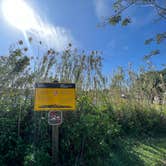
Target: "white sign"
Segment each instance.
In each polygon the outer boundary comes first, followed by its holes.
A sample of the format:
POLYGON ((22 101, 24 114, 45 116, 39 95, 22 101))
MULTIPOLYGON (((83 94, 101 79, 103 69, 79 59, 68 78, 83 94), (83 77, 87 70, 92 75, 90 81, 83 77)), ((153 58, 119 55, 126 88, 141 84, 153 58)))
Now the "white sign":
POLYGON ((49 125, 58 125, 62 124, 62 112, 60 111, 50 111, 48 114, 48 121, 49 125))

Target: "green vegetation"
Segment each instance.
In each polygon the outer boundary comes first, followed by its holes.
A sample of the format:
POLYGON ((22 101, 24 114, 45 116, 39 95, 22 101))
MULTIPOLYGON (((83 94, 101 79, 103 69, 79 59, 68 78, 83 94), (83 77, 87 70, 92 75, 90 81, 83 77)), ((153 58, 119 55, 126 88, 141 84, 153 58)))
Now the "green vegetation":
POLYGON ((102 67, 102 60, 99 53, 95 51, 86 54, 85 51, 73 50, 71 44, 64 52, 58 53, 51 49, 44 53, 44 56, 30 57, 28 50, 24 45, 22 41, 18 41, 17 47, 11 49, 8 56, 0 56, 0 87, 0 125, 1 129, 0 142, 0 165, 5 166, 16 166, 20 165, 31 166, 44 166, 51 165, 51 128, 47 122, 47 112, 34 112, 33 108, 34 98, 34 83, 42 81, 52 81, 57 79, 61 82, 75 82, 77 86, 77 110, 74 112, 63 112, 64 121, 60 128, 60 149, 59 154, 61 166, 72 166, 76 165, 85 166, 90 166, 94 165, 98 166, 123 165, 129 166, 138 165, 166 165, 166 120, 165 97, 165 70, 159 72, 148 69, 142 70, 138 73, 134 72, 130 67, 127 73, 120 67, 109 82, 107 77, 103 76, 101 71, 102 67), (159 103, 153 104, 155 95, 161 96, 159 103), (154 80, 157 81, 154 85, 154 80))
POLYGON ((165 165, 166 163, 166 159, 165 161, 166 155, 166 142, 165 138, 158 138, 156 139, 152 139, 140 141, 136 147, 134 147, 134 151, 139 154, 140 158, 145 162, 145 165, 165 165))
POLYGON ((146 139, 140 138, 123 138, 125 139, 121 140, 121 145, 114 151, 113 155, 112 155, 114 159, 112 163, 112 165, 122 166, 125 165, 125 166, 130 165, 141 165, 150 166, 148 165, 157 166, 164 166, 166 161, 165 159, 166 157, 166 148, 165 150, 166 144, 166 139, 164 138, 150 138, 146 139))

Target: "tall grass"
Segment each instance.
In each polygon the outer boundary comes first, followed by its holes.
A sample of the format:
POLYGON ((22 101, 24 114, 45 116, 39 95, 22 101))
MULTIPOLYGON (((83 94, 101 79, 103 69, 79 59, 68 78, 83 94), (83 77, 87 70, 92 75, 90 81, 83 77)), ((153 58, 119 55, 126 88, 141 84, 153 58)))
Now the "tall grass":
MULTIPOLYGON (((110 80, 102 74, 102 59, 99 52, 93 51, 87 53, 76 49, 72 48, 71 43, 64 51, 59 53, 52 49, 45 51, 38 51, 38 56, 30 57, 28 50, 20 40, 14 48, 10 49, 9 56, 0 56, 0 87, 0 123, 1 127, 0 144, 0 164, 3 165, 26 165, 50 165, 51 151, 51 129, 47 122, 47 112, 33 112, 34 94, 34 83, 42 81, 51 81, 56 80, 64 82, 74 82, 77 86, 77 110, 74 112, 63 112, 64 121, 60 129, 60 160, 63 165, 109 165, 117 163, 117 152, 123 144, 122 138, 131 136, 138 137, 161 136, 166 134, 166 108, 164 102, 153 104, 154 96, 160 96, 162 101, 165 101, 165 90, 166 76, 163 71, 140 70, 140 72, 136 72, 130 68, 126 71, 123 68, 119 67, 110 80)), ((125 154, 134 157, 138 163, 143 164, 135 156, 124 148, 125 154)), ((134 160, 130 159, 131 162, 135 164, 134 160)))

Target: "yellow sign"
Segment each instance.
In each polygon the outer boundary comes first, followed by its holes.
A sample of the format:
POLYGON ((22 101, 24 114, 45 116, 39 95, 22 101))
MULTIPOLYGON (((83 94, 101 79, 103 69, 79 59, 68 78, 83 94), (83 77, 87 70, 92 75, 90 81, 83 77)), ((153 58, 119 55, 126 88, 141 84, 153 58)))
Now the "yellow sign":
POLYGON ((76 108, 76 103, 75 98, 76 100, 75 88, 75 84, 57 83, 37 83, 35 86, 35 105, 34 110, 37 111, 74 111, 76 108))

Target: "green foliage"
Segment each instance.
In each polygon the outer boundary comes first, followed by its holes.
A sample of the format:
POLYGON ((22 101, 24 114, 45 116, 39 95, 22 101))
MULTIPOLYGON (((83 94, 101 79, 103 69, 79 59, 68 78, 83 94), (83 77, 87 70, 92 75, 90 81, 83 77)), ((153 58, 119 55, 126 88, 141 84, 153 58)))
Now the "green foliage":
POLYGON ((119 15, 114 15, 116 16, 112 16, 109 20, 109 22, 111 25, 115 25, 121 21, 121 16, 119 15))
POLYGON ((144 59, 147 60, 151 58, 151 57, 155 55, 160 54, 160 50, 154 50, 152 51, 147 55, 144 56, 144 59))
POLYGON ((136 79, 132 85, 131 91, 135 91, 136 88, 138 90, 137 95, 142 95, 142 98, 146 99, 152 103, 153 103, 154 97, 156 96, 160 98, 160 100, 165 100, 164 97, 165 88, 166 82, 166 73, 165 68, 164 70, 158 71, 151 71, 145 72, 139 75, 136 79))
POLYGON ((37 166, 41 165, 42 166, 46 166, 51 165, 51 157, 48 152, 47 152, 43 149, 44 145, 42 145, 42 147, 37 149, 36 151, 34 148, 35 147, 26 148, 28 149, 27 153, 24 158, 24 166, 37 166))
MULTIPOLYGON (((156 14, 159 18, 164 19, 166 19, 166 7, 164 3, 160 3, 156 0, 116 0, 115 2, 114 0, 113 7, 112 5, 114 12, 114 13, 112 17, 115 17, 120 16, 120 18, 123 16, 123 12, 125 12, 128 8, 133 7, 137 5, 138 6, 145 6, 145 7, 150 5, 156 12, 156 14)), ((121 21, 122 22, 127 19, 127 20, 132 20, 131 19, 125 18, 124 20, 120 19, 120 20, 119 19, 115 19, 114 25, 115 24, 116 24, 120 22, 121 21)), ((127 21, 129 23, 131 22, 129 21, 129 22, 127 21)), ((122 24, 123 26, 123 23, 122 24)))
POLYGON ((101 111, 96 108, 89 100, 85 95, 84 97, 83 97, 79 100, 78 105, 78 109, 76 113, 73 113, 73 118, 68 120, 62 125, 61 132, 61 148, 60 146, 61 151, 60 153, 62 165, 72 165, 73 162, 77 165, 95 165, 93 164, 101 165, 106 162, 105 160, 109 159, 109 154, 114 141, 118 138, 120 130, 120 125, 119 125, 115 122, 113 120, 110 115, 110 110, 105 110, 101 111))
POLYGON ((22 139, 17 137, 17 133, 10 128, 6 131, 0 131, 2 132, 0 138, 0 145, 1 143, 0 150, 1 157, 0 159, 0 163, 5 166, 6 165, 15 165, 13 166, 22 165, 23 163, 23 161, 25 153, 26 146, 23 140, 22 139))
POLYGON ((166 32, 162 32, 164 33, 158 33, 156 36, 156 40, 158 44, 159 44, 165 40, 166 38, 166 32))
POLYGON ((131 19, 129 18, 125 18, 122 22, 122 26, 126 26, 131 23, 131 19))
MULTIPOLYGON (((103 25, 105 25, 109 24, 114 26, 118 24, 121 24, 122 26, 126 26, 132 23, 132 16, 124 16, 125 11, 132 7, 140 6, 144 6, 145 8, 151 6, 151 7, 154 11, 157 14, 154 16, 154 20, 156 20, 156 16, 158 17, 158 21, 163 20, 165 21, 166 19, 166 5, 163 3, 157 0, 115 0, 112 6, 113 14, 112 12, 111 16, 105 19, 103 25)), ((143 42, 147 45, 150 44, 155 41, 158 45, 159 44, 164 41, 165 41, 166 37, 166 32, 159 32, 153 37, 151 37, 143 42)), ((157 50, 153 50, 147 55, 145 55, 145 59, 149 59, 154 55, 156 55, 160 53, 160 51, 156 49, 157 50)), ((157 21, 155 22, 157 25, 157 21)), ((139 12, 139 9, 138 10, 139 12)))
POLYGON ((135 107, 129 106, 126 110, 126 106, 122 107, 120 111, 119 109, 119 114, 116 115, 119 123, 121 124, 123 132, 126 134, 137 135, 141 136, 142 135, 147 135, 156 136, 154 135, 159 134, 163 135, 166 130, 165 123, 166 125, 165 116, 165 115, 152 108, 141 107, 137 105, 133 106, 135 107))
POLYGON ((145 106, 144 100, 138 101, 136 93, 140 96, 143 95, 148 102, 149 100, 148 95, 152 94, 152 92, 156 92, 160 94, 165 92, 165 82, 166 78, 165 71, 150 71, 137 74, 130 70, 129 73, 130 80, 128 85, 126 81, 125 71, 120 66, 114 75, 108 87, 108 82, 104 82, 104 77, 101 72, 102 68, 102 60, 97 51, 92 51, 87 55, 83 52, 71 49, 71 44, 63 53, 58 53, 50 48, 43 56, 33 59, 28 56, 28 51, 24 45, 23 41, 19 41, 19 49, 17 48, 10 50, 10 55, 0 57, 0 74, 1 78, 0 83, 1 88, 0 93, 0 125, 1 129, 0 140, 0 165, 5 166, 15 165, 36 166, 44 166, 51 165, 51 128, 47 122, 47 112, 33 112, 34 98, 34 82, 43 81, 47 80, 52 81, 58 78, 62 81, 67 82, 77 82, 77 110, 74 112, 63 112, 64 121, 60 128, 60 146, 59 153, 61 165, 68 166, 78 165, 82 166, 87 165, 107 166, 112 165, 129 165, 142 164, 138 157, 130 151, 128 145, 124 142, 124 138, 129 136, 144 136, 165 135, 166 131, 166 117, 164 109, 156 109, 150 104, 145 106), (119 98, 122 92, 125 92, 127 97, 124 99, 119 98))
POLYGON ((152 38, 148 38, 150 39, 145 40, 145 45, 147 45, 151 43, 154 39, 152 38))
POLYGON ((164 33, 160 33, 156 34, 155 38, 151 38, 146 40, 145 41, 146 46, 147 44, 151 44, 154 40, 157 44, 159 44, 165 40, 166 38, 166 32, 162 32, 164 33))

